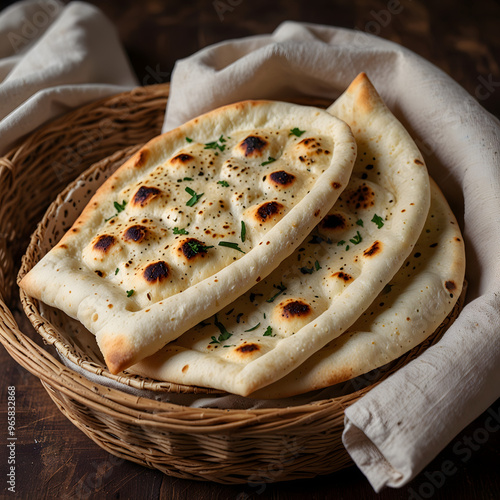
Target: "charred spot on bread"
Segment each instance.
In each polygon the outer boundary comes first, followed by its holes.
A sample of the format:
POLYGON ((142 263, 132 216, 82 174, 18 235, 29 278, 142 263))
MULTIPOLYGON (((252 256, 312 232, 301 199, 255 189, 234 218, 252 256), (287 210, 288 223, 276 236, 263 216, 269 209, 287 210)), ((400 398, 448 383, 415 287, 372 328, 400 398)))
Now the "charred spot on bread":
POLYGON ((194 157, 189 154, 185 153, 180 153, 170 159, 170 163, 173 165, 183 165, 188 163, 193 160, 194 160, 194 157))
POLYGON ((149 203, 153 199, 159 196, 162 192, 161 190, 155 187, 140 186, 133 197, 132 202, 133 205, 143 207, 149 203))
POLYGON ((134 162, 134 167, 136 168, 140 168, 144 166, 147 162, 150 156, 150 150, 145 148, 139 151, 134 162))
POLYGON ((367 257, 371 257, 381 252, 382 248, 382 243, 378 240, 376 240, 370 247, 364 250, 363 255, 363 256, 367 257))
POLYGON ((301 299, 290 299, 286 301, 279 304, 279 306, 282 318, 291 319, 300 318, 309 316, 312 312, 311 306, 308 303, 301 299))
POLYGON ((193 238, 189 238, 184 240, 183 241, 179 248, 180 253, 189 261, 197 257, 198 256, 203 257, 207 253, 207 249, 204 243, 197 239, 193 238))
POLYGON ((293 184, 296 178, 294 175, 287 172, 283 170, 279 171, 275 171, 268 175, 270 179, 276 186, 281 187, 285 187, 289 186, 293 184))
POLYGON ((159 283, 168 278, 169 274, 169 268, 166 262, 162 261, 159 261, 154 263, 150 264, 145 268, 143 272, 143 276, 148 283, 152 284, 159 283))
POLYGON ((284 206, 278 202, 274 201, 266 202, 260 205, 257 209, 255 215, 256 219, 260 222, 265 222, 271 219, 275 216, 281 213, 284 208, 284 206))
POLYGON ((100 235, 95 242, 93 246, 93 249, 103 253, 108 253, 108 252, 112 246, 116 243, 116 240, 114 236, 103 234, 105 235, 100 235))
POLYGON ((329 214, 321 221, 321 228, 329 230, 337 230, 346 229, 347 225, 345 217, 341 214, 329 214))
POLYGON ((353 277, 347 273, 343 272, 344 271, 340 271, 335 273, 332 275, 332 278, 336 278, 340 280, 345 283, 349 283, 349 282, 353 281, 353 277))
POLYGON ((129 227, 124 231, 123 236, 124 241, 129 242, 134 242, 139 243, 143 241, 147 234, 147 228, 143 226, 139 225, 134 225, 129 227))
POLYGON ((256 135, 250 135, 245 138, 238 146, 239 150, 243 153, 245 157, 256 157, 261 156, 263 149, 267 146, 268 142, 264 139, 256 135))
POLYGON ((245 343, 238 346, 235 350, 238 352, 243 354, 255 352, 260 350, 260 346, 258 344, 252 343, 245 343))
POLYGON ((449 280, 445 282, 445 286, 447 290, 451 292, 456 290, 457 287, 454 281, 450 280, 449 280))

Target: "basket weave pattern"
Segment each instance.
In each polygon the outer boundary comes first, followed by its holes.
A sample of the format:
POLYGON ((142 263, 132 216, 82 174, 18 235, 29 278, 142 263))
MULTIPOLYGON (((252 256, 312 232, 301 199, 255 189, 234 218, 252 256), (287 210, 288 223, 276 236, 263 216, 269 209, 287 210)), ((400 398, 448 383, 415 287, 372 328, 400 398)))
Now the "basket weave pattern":
MULTIPOLYGON (((66 367, 54 356, 37 343, 41 340, 22 332, 14 318, 13 310, 18 307, 15 281, 22 254, 36 225, 48 206, 69 183, 94 163, 99 162, 95 169, 104 171, 119 164, 141 145, 160 132, 169 88, 167 84, 138 89, 88 105, 43 127, 0 160, 0 294, 0 340, 14 359, 39 379, 58 408, 80 429, 100 446, 117 456, 154 468, 177 477, 231 483, 278 481, 311 477, 332 472, 352 463, 341 442, 345 409, 378 383, 404 364, 417 356, 445 330, 445 324, 429 339, 393 364, 378 382, 345 396, 284 409, 230 410, 192 408, 138 397, 94 383, 66 367)), ((43 324, 37 302, 32 300, 29 315, 35 327, 43 324)), ((26 272, 40 256, 34 255, 25 261, 21 273, 26 272)), ((163 389, 182 391, 166 383, 163 389)), ((53 333, 50 328, 46 332, 48 341, 53 333)), ((95 370, 103 369, 96 363, 95 370)))

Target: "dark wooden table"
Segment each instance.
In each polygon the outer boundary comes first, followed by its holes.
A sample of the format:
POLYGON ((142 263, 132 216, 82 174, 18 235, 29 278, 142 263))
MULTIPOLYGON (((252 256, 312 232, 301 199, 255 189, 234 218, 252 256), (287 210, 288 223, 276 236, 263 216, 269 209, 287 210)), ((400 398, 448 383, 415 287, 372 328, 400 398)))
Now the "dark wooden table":
MULTIPOLYGON (((109 455, 73 426, 57 409, 37 379, 15 363, 4 349, 0 349, 3 382, 0 392, 0 420, 5 429, 7 420, 7 391, 9 386, 16 386, 17 430, 17 457, 16 498, 37 499, 69 498, 184 499, 317 499, 336 498, 350 500, 377 498, 386 499, 500 499, 500 399, 457 436, 410 484, 398 490, 386 490, 377 496, 361 472, 355 467, 312 480, 270 484, 261 490, 248 485, 230 486, 176 479, 109 455)), ((478 99, 486 109, 500 118, 500 2, 491 0, 472 2, 405 0, 355 0, 266 1, 262 0, 180 1, 145 0, 141 2, 92 0, 117 26, 119 34, 141 83, 150 84, 169 80, 175 61, 205 46, 225 39, 272 32, 281 21, 288 19, 334 25, 376 32, 379 36, 398 42, 428 59, 448 73, 478 99)), ((2 445, 0 496, 8 498, 6 479, 7 449, 3 438, 2 445)))

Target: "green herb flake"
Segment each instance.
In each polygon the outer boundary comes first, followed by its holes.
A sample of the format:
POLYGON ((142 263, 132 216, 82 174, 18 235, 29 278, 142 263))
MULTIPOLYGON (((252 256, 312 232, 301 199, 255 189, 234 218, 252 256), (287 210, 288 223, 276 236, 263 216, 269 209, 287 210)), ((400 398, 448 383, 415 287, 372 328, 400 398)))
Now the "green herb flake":
POLYGON ((196 254, 200 252, 206 252, 208 249, 213 248, 215 247, 213 246, 209 246, 201 245, 198 243, 191 241, 189 241, 187 242, 192 251, 196 254))
POLYGON ((198 194, 192 189, 186 186, 185 190, 187 193, 191 195, 191 197, 186 203, 187 206, 191 207, 195 205, 204 194, 205 193, 198 194))
POLYGON ((270 326, 268 326, 264 334, 262 335, 265 336, 273 337, 275 336, 272 332, 272 327, 270 326))
POLYGON ((220 343, 229 339, 232 335, 233 334, 229 333, 222 323, 218 321, 217 315, 215 315, 214 318, 214 323, 220 331, 220 334, 217 340, 220 343))
POLYGON ((193 141, 193 139, 188 137, 185 137, 185 139, 188 143, 192 143, 193 141))
POLYGON ((119 271, 119 270, 118 266, 115 271, 115 275, 117 275, 119 271))
POLYGON ((312 274, 314 272, 314 268, 312 267, 310 268, 306 267, 302 267, 298 270, 300 270, 302 274, 312 274))
POLYGON ((261 323, 259 322, 257 325, 247 330, 244 331, 246 332, 250 332, 255 330, 259 327, 261 323))
POLYGON ((362 242, 362 238, 358 230, 356 235, 357 236, 355 236, 349 240, 352 243, 356 245, 362 242))
POLYGON ((346 242, 344 240, 340 240, 337 244, 337 246, 341 246, 345 245, 346 242))
POLYGON ((106 222, 112 219, 118 215, 121 212, 125 210, 125 205, 126 207, 127 201, 125 200, 123 200, 121 204, 116 201, 113 203, 115 210, 116 208, 117 213, 106 219, 105 218, 105 222, 106 222))
POLYGON ((223 180, 221 181, 219 181, 216 183, 224 187, 229 187, 229 183, 227 181, 223 180))
POLYGON ((246 253, 240 248, 239 247, 237 243, 235 243, 222 241, 217 244, 220 246, 231 248, 238 251, 242 253, 246 253))
POLYGON ((317 259, 314 264, 316 272, 317 271, 318 271, 322 268, 319 263, 317 259))
POLYGON ((126 291, 127 297, 131 297, 134 293, 134 290, 132 289, 130 290, 128 290, 126 291))
POLYGON ((280 284, 281 285, 274 285, 272 286, 278 290, 278 291, 275 295, 268 299, 267 298, 267 302, 272 302, 287 289, 286 286, 285 287, 281 281, 280 284))
POLYGON ((265 162, 261 163, 261 166, 265 166, 272 163, 276 161, 276 159, 274 158, 269 156, 267 161, 263 161, 265 162))
POLYGON ((241 241, 244 242, 245 242, 246 236, 246 226, 244 221, 242 219, 241 224, 241 235, 240 233, 241 241))
POLYGON ((348 251, 350 247, 348 244, 345 249, 347 251, 348 251))
POLYGON ((298 137, 299 137, 305 133, 305 130, 300 130, 300 129, 296 127, 292 129, 291 128, 289 135, 294 135, 298 137))
POLYGON ((356 222, 356 224, 362 227, 365 227, 363 226, 364 224, 362 219, 358 219, 356 222))
POLYGON ((177 226, 173 228, 173 234, 176 235, 185 235, 189 234, 187 230, 183 228, 178 228, 177 226))
POLYGON ((382 228, 384 224, 382 217, 381 217, 376 214, 375 214, 371 220, 371 222, 375 223, 377 225, 378 229, 382 228))
MULTIPOLYGON (((222 152, 226 149, 226 145, 222 143, 226 143, 226 139, 224 139, 223 135, 221 135, 218 140, 206 143, 205 142, 204 149, 211 149, 218 150, 222 152)), ((215 154, 218 155, 217 151, 215 154)))
POLYGON ((122 202, 122 204, 119 204, 119 203, 115 201, 114 204, 114 206, 117 211, 117 213, 119 213, 125 210, 125 207, 127 203, 124 199, 122 202))

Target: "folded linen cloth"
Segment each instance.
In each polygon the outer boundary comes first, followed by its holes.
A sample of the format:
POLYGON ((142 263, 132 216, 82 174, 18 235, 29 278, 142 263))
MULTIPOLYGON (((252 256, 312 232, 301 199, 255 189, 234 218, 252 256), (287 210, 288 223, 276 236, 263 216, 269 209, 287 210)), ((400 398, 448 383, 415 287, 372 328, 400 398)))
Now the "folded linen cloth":
MULTIPOLYGON (((500 342, 497 330, 500 320, 500 168, 500 122, 482 108, 480 104, 453 80, 427 61, 399 45, 359 32, 331 27, 285 22, 272 35, 252 37, 224 42, 208 47, 177 63, 174 69, 164 131, 171 129, 201 113, 222 105, 248 98, 283 99, 305 95, 325 98, 334 101, 360 71, 366 72, 390 108, 408 129, 422 150, 430 173, 441 187, 463 227, 467 251, 468 300, 464 310, 440 342, 346 410, 343 440, 346 449, 377 492, 385 486, 401 487, 413 478, 469 423, 479 415, 500 396, 500 342)), ((484 97, 484 89, 478 89, 477 98, 484 97)))
POLYGON ((138 82, 130 67, 114 27, 102 13, 91 5, 80 2, 72 2, 66 6, 57 0, 29 0, 19 2, 0 12, 0 154, 5 154, 16 140, 35 129, 46 121, 92 101, 124 91, 137 86, 138 82))

